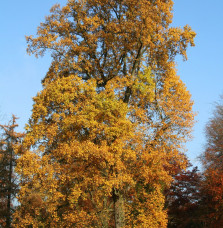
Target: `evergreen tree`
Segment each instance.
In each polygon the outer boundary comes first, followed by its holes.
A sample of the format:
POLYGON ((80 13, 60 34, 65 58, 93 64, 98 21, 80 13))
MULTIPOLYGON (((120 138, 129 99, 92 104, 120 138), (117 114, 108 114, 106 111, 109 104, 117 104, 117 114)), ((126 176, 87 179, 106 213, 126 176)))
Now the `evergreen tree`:
POLYGON ((17 156, 14 151, 14 147, 21 143, 21 139, 23 134, 15 132, 15 128, 19 125, 16 124, 16 118, 13 114, 11 121, 6 125, 0 125, 1 130, 0 147, 0 223, 2 227, 11 227, 12 215, 15 209, 14 204, 15 197, 18 190, 18 184, 16 175, 14 169, 15 169, 17 156))

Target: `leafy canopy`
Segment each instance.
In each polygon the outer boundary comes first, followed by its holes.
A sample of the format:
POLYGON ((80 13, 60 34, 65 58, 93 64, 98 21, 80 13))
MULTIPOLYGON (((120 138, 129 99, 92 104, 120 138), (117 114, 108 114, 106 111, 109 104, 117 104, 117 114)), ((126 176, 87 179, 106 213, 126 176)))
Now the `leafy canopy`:
POLYGON ((186 49, 189 44, 194 45, 193 41, 195 34, 188 25, 184 28, 170 28, 173 2, 165 0, 150 1, 146 0, 94 0, 79 1, 71 0, 63 7, 56 5, 52 8, 51 13, 38 29, 36 37, 28 36, 28 52, 41 56, 48 50, 52 56, 52 62, 48 72, 43 81, 43 89, 34 99, 33 109, 17 168, 22 180, 19 198, 21 205, 15 215, 15 224, 39 226, 64 227, 166 227, 167 222, 164 201, 163 189, 170 184, 176 166, 184 167, 187 161, 182 153, 182 146, 190 132, 193 122, 192 101, 185 86, 177 75, 174 65, 175 54, 182 54, 186 59, 186 49))

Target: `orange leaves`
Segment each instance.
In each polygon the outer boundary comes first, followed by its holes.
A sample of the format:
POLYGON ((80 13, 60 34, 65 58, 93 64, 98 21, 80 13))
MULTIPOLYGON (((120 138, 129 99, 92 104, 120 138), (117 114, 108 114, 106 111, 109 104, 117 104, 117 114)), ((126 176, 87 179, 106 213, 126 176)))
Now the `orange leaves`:
POLYGON ((166 214, 163 210, 163 200, 161 193, 163 187, 170 184, 172 170, 176 165, 183 166, 185 161, 179 151, 183 137, 178 135, 178 130, 182 132, 188 128, 192 120, 187 117, 181 121, 189 121, 183 125, 179 124, 177 119, 180 115, 191 111, 190 96, 172 68, 166 77, 159 81, 147 70, 128 82, 132 87, 132 94, 129 104, 123 102, 123 89, 126 85, 120 80, 118 85, 117 78, 111 79, 104 89, 99 90, 95 78, 84 81, 80 78, 73 75, 63 78, 58 78, 46 84, 43 90, 34 99, 33 113, 27 134, 24 140, 25 152, 19 161, 18 168, 24 179, 24 184, 20 193, 20 202, 25 205, 24 197, 30 194, 29 184, 40 195, 45 204, 50 206, 46 208, 50 220, 46 220, 46 225, 50 221, 60 224, 72 224, 81 222, 82 213, 88 213, 88 222, 97 220, 97 224, 104 220, 105 213, 107 219, 112 218, 110 212, 106 215, 106 206, 100 202, 102 197, 111 206, 115 188, 117 198, 122 196, 126 206, 126 213, 132 214, 136 210, 138 214, 125 220, 127 224, 156 227, 158 223, 160 227, 165 227, 166 221, 166 214), (37 146, 37 151, 29 151, 30 146, 37 146), (59 207, 63 208, 63 215, 58 212, 59 207), (101 211, 101 215, 95 215, 96 211, 101 211), (53 214, 55 218, 50 218, 53 214))
POLYGON ((54 60, 52 64, 58 63, 60 66, 57 72, 62 78, 66 71, 76 73, 84 78, 95 78, 97 82, 101 81, 105 84, 112 78, 116 76, 125 77, 134 73, 136 65, 140 71, 142 61, 151 66, 154 71, 157 66, 161 69, 166 70, 166 66, 169 58, 174 58, 177 53, 181 54, 186 57, 186 49, 189 44, 194 45, 193 41, 195 34, 188 26, 184 29, 176 28, 168 28, 172 18, 172 1, 158 1, 154 2, 142 0, 139 1, 131 0, 121 2, 115 0, 111 1, 87 1, 81 2, 71 1, 64 7, 55 6, 51 12, 50 16, 46 18, 46 22, 41 24, 38 30, 38 36, 35 38, 31 36, 27 38, 28 44, 28 52, 41 55, 48 50, 52 51, 52 55, 54 60))
POLYGON ((183 56, 184 60, 187 60, 187 57, 186 50, 189 44, 192 46, 195 46, 194 39, 196 35, 196 34, 191 28, 191 27, 187 25, 188 26, 184 26, 184 28, 170 28, 165 35, 166 45, 167 49, 168 47, 169 54, 171 58, 175 57, 176 54, 180 54, 183 56))
POLYGON ((208 224, 209 222, 210 226, 217 227, 221 227, 223 222, 222 220, 223 198, 223 171, 222 167, 223 161, 222 157, 223 139, 223 101, 221 96, 221 101, 217 103, 212 117, 207 124, 206 129, 206 137, 207 141, 204 152, 202 157, 201 157, 204 168, 204 176, 205 176, 203 184, 203 193, 206 197, 205 200, 206 212, 205 216, 209 218, 208 224))
MULTIPOLYGON (((32 142, 30 138, 34 138, 37 140, 33 143, 39 146, 37 152, 30 152, 28 149, 32 144, 24 144, 26 151, 19 161, 18 169, 24 179, 23 189, 20 193, 20 200, 23 205, 23 197, 30 194, 30 190, 26 188, 32 184, 32 190, 40 193, 43 198, 45 194, 45 203, 51 205, 47 210, 49 214, 56 213, 56 207, 66 200, 63 195, 67 198, 72 207, 84 208, 79 204, 81 200, 89 199, 90 195, 101 194, 107 197, 111 197, 112 188, 117 188, 122 189, 124 185, 134 183, 131 177, 125 163, 129 162, 135 158, 132 154, 134 153, 128 145, 128 141, 134 136, 132 123, 126 117, 128 110, 127 104, 117 98, 114 91, 107 86, 108 89, 97 93, 97 87, 94 79, 84 82, 79 78, 75 76, 68 76, 70 77, 55 80, 46 85, 45 89, 37 95, 33 109, 33 116, 24 142, 32 142), (43 115, 42 108, 43 106, 47 108, 47 115, 43 115), (125 155, 127 149, 129 155, 125 155)), ((71 214, 79 221, 81 211, 76 211, 71 214)), ((65 210, 65 214, 70 214, 68 206, 65 210)), ((60 216, 60 224, 64 218, 60 216)), ((94 212, 92 212, 92 216, 92 220, 94 216, 94 212)), ((90 203, 86 208, 91 207, 90 203)))
POLYGON ((177 53, 185 55, 186 48, 189 43, 193 44, 194 33, 188 28, 184 30, 168 28, 172 18, 172 1, 125 0, 121 1, 94 0, 78 1, 71 0, 61 9, 58 5, 52 8, 51 14, 38 29, 37 37, 28 37, 28 52, 39 56, 50 50, 53 60, 51 66, 43 82, 43 89, 34 99, 33 113, 29 123, 23 145, 24 153, 19 162, 20 174, 28 178, 24 180, 20 195, 21 207, 17 213, 17 218, 22 222, 58 227, 133 227, 166 227, 166 213, 163 209, 164 199, 161 190, 171 182, 170 173, 174 173, 174 166, 184 167, 185 159, 181 152, 183 142, 193 123, 192 103, 184 85, 176 75, 173 59, 177 53), (46 206, 46 215, 42 221, 39 210, 25 218, 21 213, 26 207, 25 197, 30 194, 30 186, 40 197, 46 206))

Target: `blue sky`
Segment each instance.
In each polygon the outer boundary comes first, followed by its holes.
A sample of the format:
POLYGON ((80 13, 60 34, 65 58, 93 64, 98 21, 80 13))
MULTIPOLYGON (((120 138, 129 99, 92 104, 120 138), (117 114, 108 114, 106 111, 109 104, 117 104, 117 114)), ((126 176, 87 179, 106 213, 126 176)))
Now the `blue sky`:
MULTIPOLYGON (((223 35, 222 16, 223 0, 215 0, 211 2, 206 0, 175 0, 173 26, 183 26, 188 24, 197 32, 196 43, 196 47, 188 49, 188 61, 184 62, 181 57, 177 57, 178 72, 190 92, 195 103, 194 109, 198 114, 196 118, 197 122, 195 125, 193 134, 194 136, 193 140, 187 144, 188 151, 187 153, 193 164, 198 165, 198 160, 195 158, 202 152, 205 141, 204 131, 205 125, 211 116, 214 107, 213 103, 219 99, 219 95, 223 93, 223 75, 222 71, 223 61, 223 35)), ((32 103, 32 99, 41 88, 41 80, 44 76, 50 64, 50 58, 46 57, 37 59, 33 56, 26 55, 26 46, 25 35, 32 35, 36 33, 36 29, 39 24, 44 21, 44 17, 48 14, 50 7, 56 3, 65 4, 66 0, 38 0, 33 1, 27 0, 12 0, 10 1, 2 1, 0 9, 1 32, 0 43, 0 123, 6 123, 10 118, 11 114, 15 114, 20 118, 18 121, 21 131, 31 115, 32 103)))

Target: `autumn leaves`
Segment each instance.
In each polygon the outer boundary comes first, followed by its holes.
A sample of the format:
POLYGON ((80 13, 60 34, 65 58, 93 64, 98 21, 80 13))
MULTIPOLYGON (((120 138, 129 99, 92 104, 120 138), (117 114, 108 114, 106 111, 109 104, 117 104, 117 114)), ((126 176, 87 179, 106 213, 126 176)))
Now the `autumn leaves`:
POLYGON ((40 56, 48 50, 52 56, 52 62, 48 72, 43 81, 43 89, 35 98, 32 112, 20 152, 17 169, 21 182, 18 198, 20 206, 15 214, 15 227, 149 227, 166 227, 167 223, 163 191, 169 185, 176 166, 182 168, 186 166, 186 160, 182 152, 183 144, 189 135, 193 122, 192 102, 188 91, 176 73, 174 65, 175 54, 181 54, 186 58, 186 49, 189 44, 194 45, 193 41, 195 34, 188 26, 183 29, 169 27, 172 16, 172 1, 150 1, 144 0, 80 1, 70 0, 65 7, 55 6, 51 11, 51 15, 38 27, 37 37, 28 36, 28 52, 40 56))

